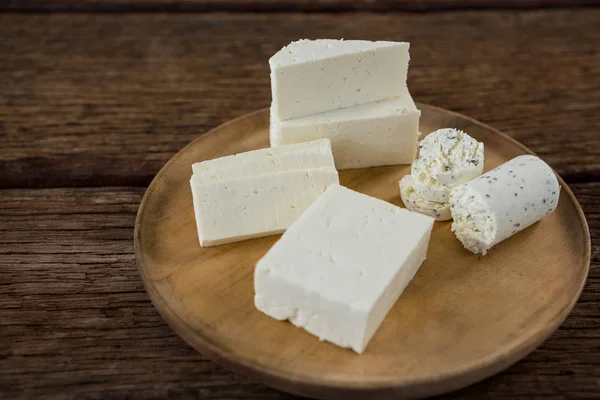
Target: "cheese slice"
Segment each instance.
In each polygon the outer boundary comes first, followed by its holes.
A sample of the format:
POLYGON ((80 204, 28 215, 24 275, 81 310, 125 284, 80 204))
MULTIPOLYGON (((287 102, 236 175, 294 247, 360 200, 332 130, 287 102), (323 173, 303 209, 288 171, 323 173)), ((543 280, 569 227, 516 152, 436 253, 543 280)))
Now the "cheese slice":
POLYGON ((419 134, 419 123, 420 113, 407 90, 403 95, 394 99, 375 102, 367 104, 284 121, 271 118, 270 135, 271 146, 275 147, 325 138, 330 139, 337 169, 357 168, 401 164, 409 164, 415 159, 419 134))
POLYGON ((331 148, 331 144, 328 138, 274 148, 266 148, 200 162, 192 165, 193 173, 198 181, 214 181, 265 174, 290 170, 334 166, 334 161, 331 148))
POLYGON ((352 349, 358 353, 362 352, 388 312, 415 274, 425 258, 434 219, 336 185, 332 185, 284 234, 281 238, 256 265, 254 278, 256 307, 268 316, 280 320, 287 320, 324 340, 352 349))
POLYGON ((332 184, 339 182, 337 170, 332 166, 316 168, 293 170, 255 176, 216 181, 202 181, 194 174, 191 179, 191 185, 200 246, 211 246, 281 233, 286 229, 332 184))
POLYGON ((302 40, 289 44, 276 53, 269 61, 271 72, 271 84, 273 104, 272 111, 276 120, 285 120, 368 103, 385 99, 401 96, 406 89, 406 82, 409 58, 409 43, 382 41, 376 42, 357 40, 340 40, 323 39, 319 40, 302 40))

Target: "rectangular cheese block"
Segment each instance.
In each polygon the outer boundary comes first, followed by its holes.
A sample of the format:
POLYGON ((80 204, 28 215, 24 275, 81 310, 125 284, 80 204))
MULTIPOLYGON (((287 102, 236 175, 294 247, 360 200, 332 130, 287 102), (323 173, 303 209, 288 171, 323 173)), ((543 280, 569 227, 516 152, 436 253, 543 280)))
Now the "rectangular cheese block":
POLYGON ((199 180, 196 174, 192 175, 191 184, 198 234, 201 246, 211 246, 280 233, 286 229, 332 184, 339 182, 337 170, 331 166, 326 167, 292 170, 254 176, 214 181, 199 180))
POLYGON ((331 148, 331 142, 327 139, 321 139, 302 143, 286 145, 275 148, 266 148, 200 162, 192 165, 193 173, 198 181, 211 180, 222 180, 284 171, 288 170, 334 166, 334 161, 331 148))
POLYGON ((367 104, 284 121, 271 118, 270 129, 270 141, 272 147, 326 138, 330 139, 336 166, 339 169, 357 168, 412 163, 416 157, 419 134, 419 123, 420 113, 407 90, 402 97, 367 104))
POLYGON ((266 315, 279 320, 287 320, 324 340, 352 349, 358 353, 362 352, 392 306, 409 283, 424 260, 434 220, 427 216, 421 215, 337 185, 332 185, 284 234, 281 238, 256 265, 254 278, 255 288, 255 306, 266 315))
POLYGON ((406 82, 409 58, 409 43, 382 41, 375 42, 359 40, 302 40, 293 42, 276 53, 269 61, 271 71, 272 111, 277 120, 286 120, 400 96, 406 89, 406 82))

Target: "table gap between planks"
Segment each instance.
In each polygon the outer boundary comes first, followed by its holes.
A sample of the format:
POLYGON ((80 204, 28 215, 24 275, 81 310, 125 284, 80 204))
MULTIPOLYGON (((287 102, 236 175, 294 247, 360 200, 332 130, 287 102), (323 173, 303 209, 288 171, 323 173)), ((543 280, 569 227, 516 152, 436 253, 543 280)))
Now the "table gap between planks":
POLYGON ((136 269, 132 238, 135 215, 146 186, 164 163, 191 140, 222 122, 270 104, 268 57, 289 41, 305 37, 334 37, 411 41, 409 84, 414 99, 463 113, 504 131, 532 149, 552 165, 570 185, 586 213, 592 237, 592 263, 589 280, 576 307, 559 330, 535 352, 505 372, 466 389, 443 397, 480 399, 599 398, 600 392, 600 271, 600 85, 600 8, 564 8, 567 4, 585 6, 596 2, 548 0, 532 1, 341 1, 160 1, 110 0, 106 1, 16 0, 0 4, 0 79, 0 398, 124 398, 289 399, 294 398, 222 369, 190 348, 163 322, 146 295, 136 269), (371 13, 365 10, 436 10, 424 13, 402 12, 371 13), (236 12, 166 13, 157 11, 221 11, 229 9, 236 12), (305 13, 313 10, 355 12, 305 13))

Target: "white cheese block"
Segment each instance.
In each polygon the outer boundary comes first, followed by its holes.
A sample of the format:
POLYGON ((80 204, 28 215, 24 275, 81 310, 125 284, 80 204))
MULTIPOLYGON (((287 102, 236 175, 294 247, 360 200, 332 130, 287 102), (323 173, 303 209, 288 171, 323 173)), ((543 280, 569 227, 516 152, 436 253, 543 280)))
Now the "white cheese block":
POLYGON ((285 145, 326 138, 330 139, 337 169, 358 168, 411 163, 415 159, 419 134, 418 130, 420 113, 410 95, 407 91, 403 96, 390 100, 386 100, 289 120, 281 121, 271 118, 270 132, 271 146, 275 147, 285 145))
POLYGON ((196 175, 192 175, 191 184, 198 234, 201 246, 211 246, 281 233, 291 225, 331 184, 339 183, 337 170, 333 167, 321 167, 309 169, 286 171, 250 177, 216 181, 199 181, 196 175))
POLYGON ((331 143, 327 138, 304 143, 282 146, 275 148, 266 148, 200 162, 192 165, 193 172, 196 177, 197 181, 222 180, 284 171, 288 170, 334 166, 334 161, 331 148, 331 143))
POLYGON ((411 175, 410 174, 405 176, 400 180, 399 185, 401 198, 406 208, 412 211, 427 215, 433 218, 437 221, 446 221, 452 219, 448 202, 440 203, 427 200, 422 197, 415 191, 411 175))
POLYGON ((484 164, 484 144, 477 141, 464 132, 456 129, 449 128, 438 130, 428 135, 419 144, 419 157, 412 163, 411 173, 415 190, 426 200, 437 202, 447 202, 452 188, 481 175, 484 164))
POLYGON ((434 220, 430 218, 337 185, 332 185, 284 234, 281 238, 255 266, 255 306, 268 316, 280 320, 287 320, 326 341, 352 349, 358 353, 362 352, 392 306, 409 283, 424 260, 434 220))
POLYGON ((406 82, 409 58, 409 43, 401 42, 374 42, 358 40, 300 40, 287 45, 270 58, 269 63, 271 71, 271 84, 273 104, 272 111, 277 120, 286 120, 400 96, 406 89, 406 82))
POLYGON ((557 178, 551 168, 539 158, 529 155, 520 156, 473 180, 452 190, 450 198, 450 206, 453 219, 452 230, 465 247, 473 253, 485 255, 491 247, 533 224, 556 209, 558 203, 560 188, 557 178))

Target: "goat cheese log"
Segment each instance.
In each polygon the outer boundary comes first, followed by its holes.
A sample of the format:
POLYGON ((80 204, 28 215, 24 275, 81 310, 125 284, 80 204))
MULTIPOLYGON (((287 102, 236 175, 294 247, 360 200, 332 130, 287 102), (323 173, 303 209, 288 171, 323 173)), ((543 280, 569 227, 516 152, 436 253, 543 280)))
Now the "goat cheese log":
POLYGON ((465 247, 471 252, 484 255, 493 246, 535 223, 556 209, 559 198, 560 186, 552 169, 543 161, 535 156, 523 155, 511 160, 491 171, 452 190, 450 196, 450 208, 453 220, 452 230, 465 247))
POLYGON ((481 175, 484 164, 484 145, 462 131, 450 128, 438 130, 430 134, 419 143, 419 156, 412 164, 411 173, 415 191, 426 200, 443 203, 448 201, 451 189, 481 175))
POLYGON ((405 206, 408 210, 420 213, 431 217, 438 221, 446 221, 452 219, 448 202, 443 203, 430 201, 425 199, 416 192, 413 185, 413 181, 411 175, 405 175, 400 181, 399 185, 401 198, 405 206))

